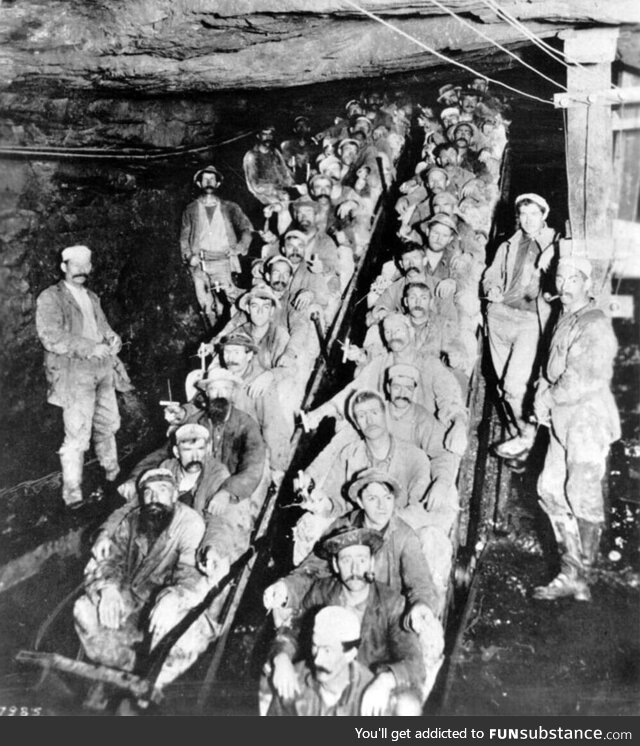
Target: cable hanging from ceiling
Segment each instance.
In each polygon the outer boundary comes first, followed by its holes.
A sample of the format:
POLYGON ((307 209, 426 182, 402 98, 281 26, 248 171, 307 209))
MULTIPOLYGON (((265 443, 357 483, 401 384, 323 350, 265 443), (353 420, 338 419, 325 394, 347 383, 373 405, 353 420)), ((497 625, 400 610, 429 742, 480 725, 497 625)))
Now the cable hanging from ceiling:
POLYGON ((460 23, 474 31, 474 32, 511 57, 519 63, 547 81, 566 92, 567 88, 564 85, 548 76, 527 62, 507 48, 487 35, 476 26, 463 18, 454 11, 450 9, 438 0, 430 0, 430 2, 443 11, 450 15, 460 23))
MULTIPOLYGON (((546 54, 567 69, 572 69, 567 62, 585 71, 587 68, 562 50, 556 49, 550 45, 528 28, 521 22, 498 4, 495 0, 481 0, 484 4, 488 8, 514 28, 519 31, 546 54)), ((611 82, 611 86, 615 91, 620 88, 611 82)))
POLYGON ((476 76, 496 85, 504 88, 516 94, 547 105, 554 106, 553 101, 536 96, 511 86, 498 80, 492 78, 478 71, 463 63, 449 57, 428 46, 423 42, 383 19, 379 16, 363 8, 351 0, 344 0, 345 3, 359 12, 404 37, 417 45, 427 52, 450 64, 461 68, 476 76))

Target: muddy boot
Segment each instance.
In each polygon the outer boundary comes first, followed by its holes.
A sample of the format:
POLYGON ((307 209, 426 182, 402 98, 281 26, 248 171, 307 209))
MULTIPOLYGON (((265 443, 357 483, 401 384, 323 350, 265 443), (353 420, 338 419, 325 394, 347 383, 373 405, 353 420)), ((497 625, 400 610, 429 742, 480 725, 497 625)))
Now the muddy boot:
POLYGON ((565 597, 571 597, 583 601, 590 601, 591 597, 582 562, 582 551, 577 522, 573 514, 565 517, 552 516, 551 521, 561 557, 561 571, 548 585, 535 588, 533 597, 538 600, 554 600, 565 597))
POLYGON ((62 496, 64 501, 67 506, 73 508, 78 507, 82 502, 83 498, 81 486, 84 461, 84 452, 72 449, 66 450, 59 450, 62 473, 62 483, 63 481, 62 496))
POLYGON ((110 437, 94 441, 94 449, 98 460, 105 472, 105 479, 110 482, 115 481, 120 471, 117 455, 116 441, 114 435, 110 437))
POLYGON ((582 555, 582 562, 587 580, 590 580, 590 573, 597 560, 602 530, 602 524, 590 522, 582 519, 577 519, 581 542, 582 555))

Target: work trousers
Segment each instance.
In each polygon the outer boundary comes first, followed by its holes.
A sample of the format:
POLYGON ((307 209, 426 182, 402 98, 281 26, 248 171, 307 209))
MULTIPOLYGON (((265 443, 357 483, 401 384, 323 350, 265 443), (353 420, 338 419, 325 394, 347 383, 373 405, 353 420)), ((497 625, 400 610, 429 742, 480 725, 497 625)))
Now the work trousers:
POLYGON ((523 417, 524 403, 532 376, 540 338, 540 329, 537 313, 515 309, 499 303, 489 303, 487 318, 487 331, 492 361, 499 383, 504 402, 510 410, 509 414, 513 417, 514 425, 521 434, 526 427, 523 417))
POLYGON ((113 359, 103 361, 92 359, 87 360, 81 359, 74 362, 71 390, 74 394, 68 397, 67 403, 63 408, 63 418, 65 437, 59 453, 83 453, 89 449, 92 434, 97 457, 104 468, 111 468, 118 465, 114 437, 120 426, 120 420, 114 383, 113 359))
POLYGON ((602 479, 605 473, 606 459, 611 439, 610 429, 603 421, 601 412, 585 403, 570 405, 557 405, 552 409, 548 448, 543 469, 538 480, 538 493, 544 510, 551 516, 564 516, 569 513, 580 519, 593 523, 602 523, 604 519, 604 502, 602 488, 602 479))
MULTIPOLYGON (((106 628, 100 623, 97 607, 88 596, 84 595, 76 601, 74 608, 75 627, 87 657, 91 660, 110 667, 125 671, 134 671, 138 659, 137 650, 145 647, 145 640, 148 636, 145 631, 146 619, 145 609, 129 594, 123 594, 126 609, 124 618, 119 628, 113 629, 106 628)), ((190 667, 205 650, 216 636, 218 631, 217 625, 210 622, 206 614, 202 614, 179 639, 167 656, 156 682, 157 686, 161 687, 171 682, 190 667)), ((181 609, 170 623, 174 626, 187 614, 187 609, 181 609)))

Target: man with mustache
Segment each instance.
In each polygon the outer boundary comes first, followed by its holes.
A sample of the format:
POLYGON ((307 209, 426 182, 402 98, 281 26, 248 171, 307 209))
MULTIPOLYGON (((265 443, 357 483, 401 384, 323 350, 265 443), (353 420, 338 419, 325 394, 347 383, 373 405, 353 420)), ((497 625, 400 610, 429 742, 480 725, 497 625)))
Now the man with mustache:
POLYGON ((215 324, 219 314, 219 303, 214 296, 217 286, 232 303, 240 294, 232 275, 241 271, 239 256, 246 254, 252 239, 253 230, 250 221, 239 206, 233 202, 220 199, 217 195, 223 180, 221 173, 215 166, 211 165, 196 172, 192 180, 200 191, 200 196, 186 207, 182 217, 180 247, 183 260, 192 274, 197 300, 202 313, 212 328, 215 324))
MULTIPOLYGON (((375 578, 404 594, 407 600, 407 608, 403 622, 405 626, 418 634, 422 646, 429 691, 441 664, 444 641, 442 626, 437 620, 444 607, 446 586, 437 586, 432 577, 430 566, 416 533, 401 517, 397 506, 402 500, 402 489, 399 483, 387 474, 372 468, 362 471, 349 487, 349 499, 356 507, 345 515, 335 520, 324 533, 325 537, 348 528, 368 528, 380 531, 383 537, 382 548, 375 554, 375 578)), ((330 575, 331 569, 326 557, 316 550, 312 551, 295 570, 266 589, 263 596, 263 603, 268 610, 275 610, 274 621, 283 608, 297 608, 315 580, 330 575)))
POLYGON ((386 370, 395 363, 406 363, 416 366, 420 372, 420 383, 416 393, 416 400, 429 412, 437 416, 438 420, 447 428, 446 445, 458 454, 465 450, 461 441, 466 442, 466 427, 467 417, 460 386, 452 372, 435 356, 420 354, 416 349, 413 329, 407 316, 397 313, 387 315, 382 323, 382 335, 385 347, 384 352, 374 357, 365 365, 351 382, 326 402, 306 414, 309 428, 315 429, 325 417, 343 418, 348 398, 356 391, 363 388, 373 389, 383 394, 386 370))
POLYGON ((557 269, 556 284, 563 310, 554 329, 544 373, 537 382, 534 410, 537 423, 549 429, 549 443, 543 470, 538 480, 538 490, 541 506, 551 522, 560 555, 560 572, 548 585, 535 588, 534 598, 547 601, 569 596, 582 601, 590 601, 590 572, 597 558, 601 533, 605 518, 602 480, 606 473, 606 458, 611 443, 621 437, 619 414, 610 388, 617 343, 610 321, 592 298, 591 263, 583 256, 567 255, 560 258, 557 269))
POLYGON ((358 649, 357 660, 375 675, 362 696, 361 715, 379 715, 385 713, 391 694, 396 687, 409 686, 421 693, 425 680, 424 665, 417 635, 402 625, 405 601, 398 591, 374 579, 375 555, 382 547, 383 537, 376 529, 347 527, 323 539, 321 551, 329 558, 334 577, 317 578, 294 613, 292 624, 279 628, 269 657, 271 682, 278 695, 285 700, 293 699, 301 690, 293 663, 300 657, 300 630, 309 613, 318 608, 337 605, 353 610, 361 620, 361 643, 358 649))
POLYGON ((361 620, 353 610, 339 606, 325 606, 314 616, 310 665, 303 661, 298 662, 294 667, 298 683, 296 695, 291 699, 285 699, 275 692, 266 712, 267 716, 356 716, 361 714, 361 703, 363 692, 373 678, 373 674, 356 659, 360 642, 361 620))
POLYGON ((540 343, 544 336, 551 310, 543 295, 545 274, 550 267, 556 253, 557 233, 545 223, 550 209, 546 200, 538 194, 521 194, 514 200, 519 227, 511 238, 500 245, 490 266, 485 270, 482 280, 482 290, 488 301, 486 311, 486 327, 492 362, 497 377, 499 389, 498 393, 506 416, 508 438, 495 446, 495 454, 501 458, 524 462, 535 441, 535 427, 527 421, 526 409, 532 381, 535 361, 540 352, 540 343))
POLYGON ((288 201, 290 192, 295 190, 294 179, 280 151, 275 146, 275 126, 267 125, 256 134, 256 142, 252 148, 248 150, 243 159, 243 169, 248 190, 264 205, 288 201))
MULTIPOLYGON (((126 671, 134 671, 157 644, 188 612, 204 598, 211 585, 209 579, 196 569, 196 551, 205 532, 204 522, 195 510, 178 501, 178 490, 174 475, 167 469, 152 469, 143 474, 138 483, 139 506, 127 512, 114 531, 111 550, 106 558, 99 560, 92 558, 85 569, 85 594, 76 601, 74 608, 75 627, 88 659, 126 671)), ((214 631, 206 616, 202 614, 171 649, 156 682, 156 689, 160 690, 188 668, 207 647, 214 631)))
POLYGON ((48 385, 48 402, 63 409, 64 439, 59 451, 62 474, 62 497, 66 506, 76 508, 83 504, 82 485, 84 454, 89 448, 92 435, 95 453, 108 481, 115 481, 119 472, 115 434, 121 425, 115 391, 125 392, 133 389, 122 363, 117 356, 122 346, 120 337, 111 329, 96 295, 84 286, 92 271, 92 253, 87 247, 78 245, 65 248, 61 254, 64 279, 43 291, 38 297, 36 307, 36 329, 45 351, 45 368, 48 385))

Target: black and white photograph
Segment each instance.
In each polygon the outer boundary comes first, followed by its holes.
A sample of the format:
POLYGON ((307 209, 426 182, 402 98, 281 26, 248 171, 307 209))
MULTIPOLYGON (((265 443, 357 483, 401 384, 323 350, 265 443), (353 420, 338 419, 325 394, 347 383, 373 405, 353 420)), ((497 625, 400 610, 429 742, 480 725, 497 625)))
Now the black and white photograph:
MULTIPOLYGON (((0 375, 3 407, 0 462, 0 717, 352 717, 344 739, 484 739, 461 731, 482 715, 498 730, 517 718, 566 720, 583 729, 609 719, 601 740, 629 740, 628 716, 640 716, 640 2, 624 0, 0 0, 0 375), (382 715, 423 717, 413 726, 378 727, 382 715), (460 737, 436 730, 455 721, 460 737)), ((488 738, 505 740, 508 731, 490 730, 488 738)))

